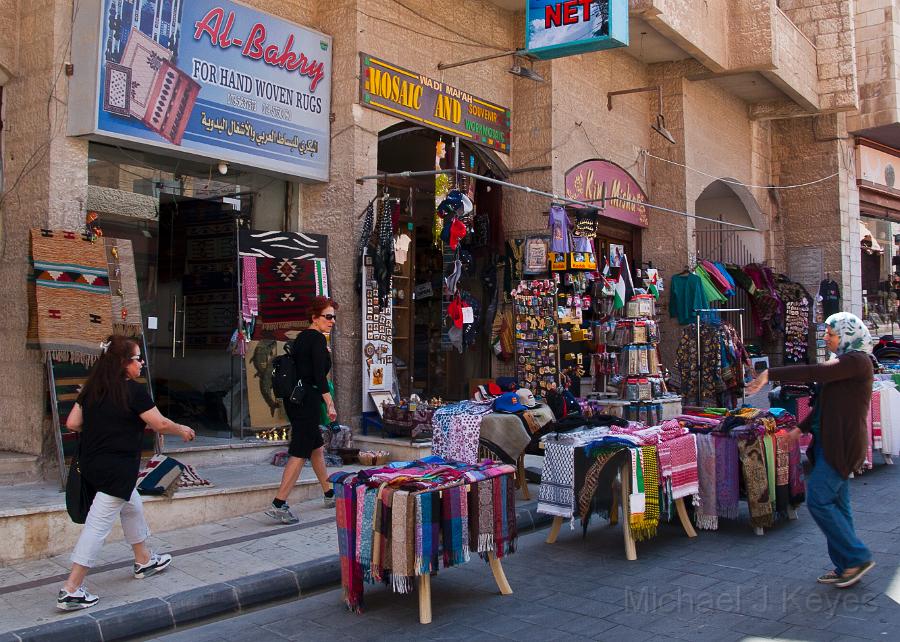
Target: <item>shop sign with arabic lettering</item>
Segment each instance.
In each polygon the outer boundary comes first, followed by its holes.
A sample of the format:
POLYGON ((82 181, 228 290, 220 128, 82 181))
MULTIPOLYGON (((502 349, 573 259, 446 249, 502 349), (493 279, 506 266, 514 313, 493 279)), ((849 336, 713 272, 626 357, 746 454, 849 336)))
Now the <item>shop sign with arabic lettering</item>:
POLYGON ((497 105, 439 81, 392 64, 370 55, 361 53, 360 101, 366 107, 455 136, 463 140, 506 153, 510 153, 510 130, 511 114, 508 108, 497 105))
POLYGON ((332 37, 228 0, 99 0, 81 4, 74 31, 75 75, 71 82, 69 133, 104 140, 126 140, 139 145, 272 171, 292 177, 327 181, 329 177, 332 37))
POLYGON ((578 164, 566 172, 565 177, 566 198, 595 203, 605 202, 605 209, 599 212, 603 216, 642 227, 647 227, 649 223, 647 209, 644 204, 647 200, 646 193, 629 173, 617 164, 604 160, 589 160, 578 164))

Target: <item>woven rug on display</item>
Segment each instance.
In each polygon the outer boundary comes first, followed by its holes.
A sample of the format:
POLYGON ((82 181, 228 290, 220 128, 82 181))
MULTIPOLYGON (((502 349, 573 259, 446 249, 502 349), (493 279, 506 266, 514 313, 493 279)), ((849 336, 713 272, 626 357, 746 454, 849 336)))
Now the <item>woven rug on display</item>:
POLYGON ((112 320, 115 333, 132 337, 137 337, 143 335, 142 318, 133 247, 130 240, 104 237, 103 242, 107 261, 111 299, 112 320))
POLYGON ((257 260, 258 297, 259 301, 259 316, 256 327, 263 330, 298 329, 307 323, 308 308, 316 294, 314 265, 312 261, 291 259, 272 259, 265 258, 257 260))
POLYGON ((235 251, 235 222, 232 215, 217 211, 191 211, 180 229, 185 236, 184 267, 182 290, 185 297, 185 337, 188 348, 222 349, 228 346, 235 324, 235 318, 238 308, 235 251))
POLYGON ((177 486, 182 488, 193 487, 200 487, 205 486, 210 487, 213 485, 210 481, 199 476, 195 468, 189 464, 183 464, 183 470, 177 482, 177 486))
POLYGON ((112 334, 113 326, 108 267, 103 242, 93 242, 82 234, 68 231, 32 229, 31 234, 35 295, 30 312, 37 321, 37 342, 43 353, 57 360, 92 364, 100 356, 100 343, 112 334))

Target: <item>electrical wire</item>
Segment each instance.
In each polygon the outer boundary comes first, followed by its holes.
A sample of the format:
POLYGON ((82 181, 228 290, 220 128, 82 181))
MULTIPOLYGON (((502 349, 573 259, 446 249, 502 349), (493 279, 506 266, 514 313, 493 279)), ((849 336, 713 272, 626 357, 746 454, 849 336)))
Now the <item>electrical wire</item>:
POLYGON ((799 184, 781 186, 767 185, 755 185, 746 183, 732 179, 722 178, 688 166, 684 164, 657 156, 646 150, 641 150, 640 154, 663 162, 681 167, 685 169, 702 175, 720 182, 742 186, 747 188, 770 189, 780 190, 801 188, 823 182, 831 179, 839 175, 839 172, 835 172, 827 176, 807 182, 799 184))
MULTIPOLYGON (((370 14, 357 7, 357 12, 369 18, 394 26, 398 26, 406 31, 428 38, 457 45, 461 45, 469 47, 477 47, 494 49, 498 51, 506 51, 506 49, 487 44, 483 44, 477 41, 467 42, 446 38, 426 33, 405 25, 399 25, 394 21, 370 14)), ((453 33, 457 33, 451 30, 447 29, 453 33)))
MULTIPOLYGON (((498 51, 507 51, 511 47, 501 47, 480 41, 466 34, 456 31, 445 24, 415 10, 399 0, 390 0, 405 9, 422 20, 426 21, 475 44, 498 51)), ((467 43, 458 43, 462 45, 467 43)))

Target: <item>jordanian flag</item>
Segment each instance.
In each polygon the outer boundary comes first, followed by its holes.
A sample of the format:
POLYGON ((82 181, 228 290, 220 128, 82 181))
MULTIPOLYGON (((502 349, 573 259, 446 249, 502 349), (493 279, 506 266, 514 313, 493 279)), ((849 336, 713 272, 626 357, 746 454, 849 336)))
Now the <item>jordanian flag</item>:
POLYGON ((619 276, 615 286, 614 299, 614 309, 619 310, 624 308, 625 304, 634 294, 633 286, 631 280, 630 269, 628 265, 627 257, 623 254, 619 272, 619 276))

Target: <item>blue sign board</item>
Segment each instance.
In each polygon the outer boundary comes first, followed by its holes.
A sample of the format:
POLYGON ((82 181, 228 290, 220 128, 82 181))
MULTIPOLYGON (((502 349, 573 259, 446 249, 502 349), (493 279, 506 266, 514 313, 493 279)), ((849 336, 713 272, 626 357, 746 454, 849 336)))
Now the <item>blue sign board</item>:
POLYGON ((81 117, 69 115, 72 134, 89 134, 102 140, 112 138, 304 178, 326 181, 329 175, 330 115, 332 37, 227 0, 96 0, 97 12, 84 20, 96 30, 99 49, 90 51, 93 62, 91 113, 81 117))
POLYGON ((527 0, 526 31, 526 48, 528 53, 539 59, 551 59, 628 45, 628 0, 527 0))

